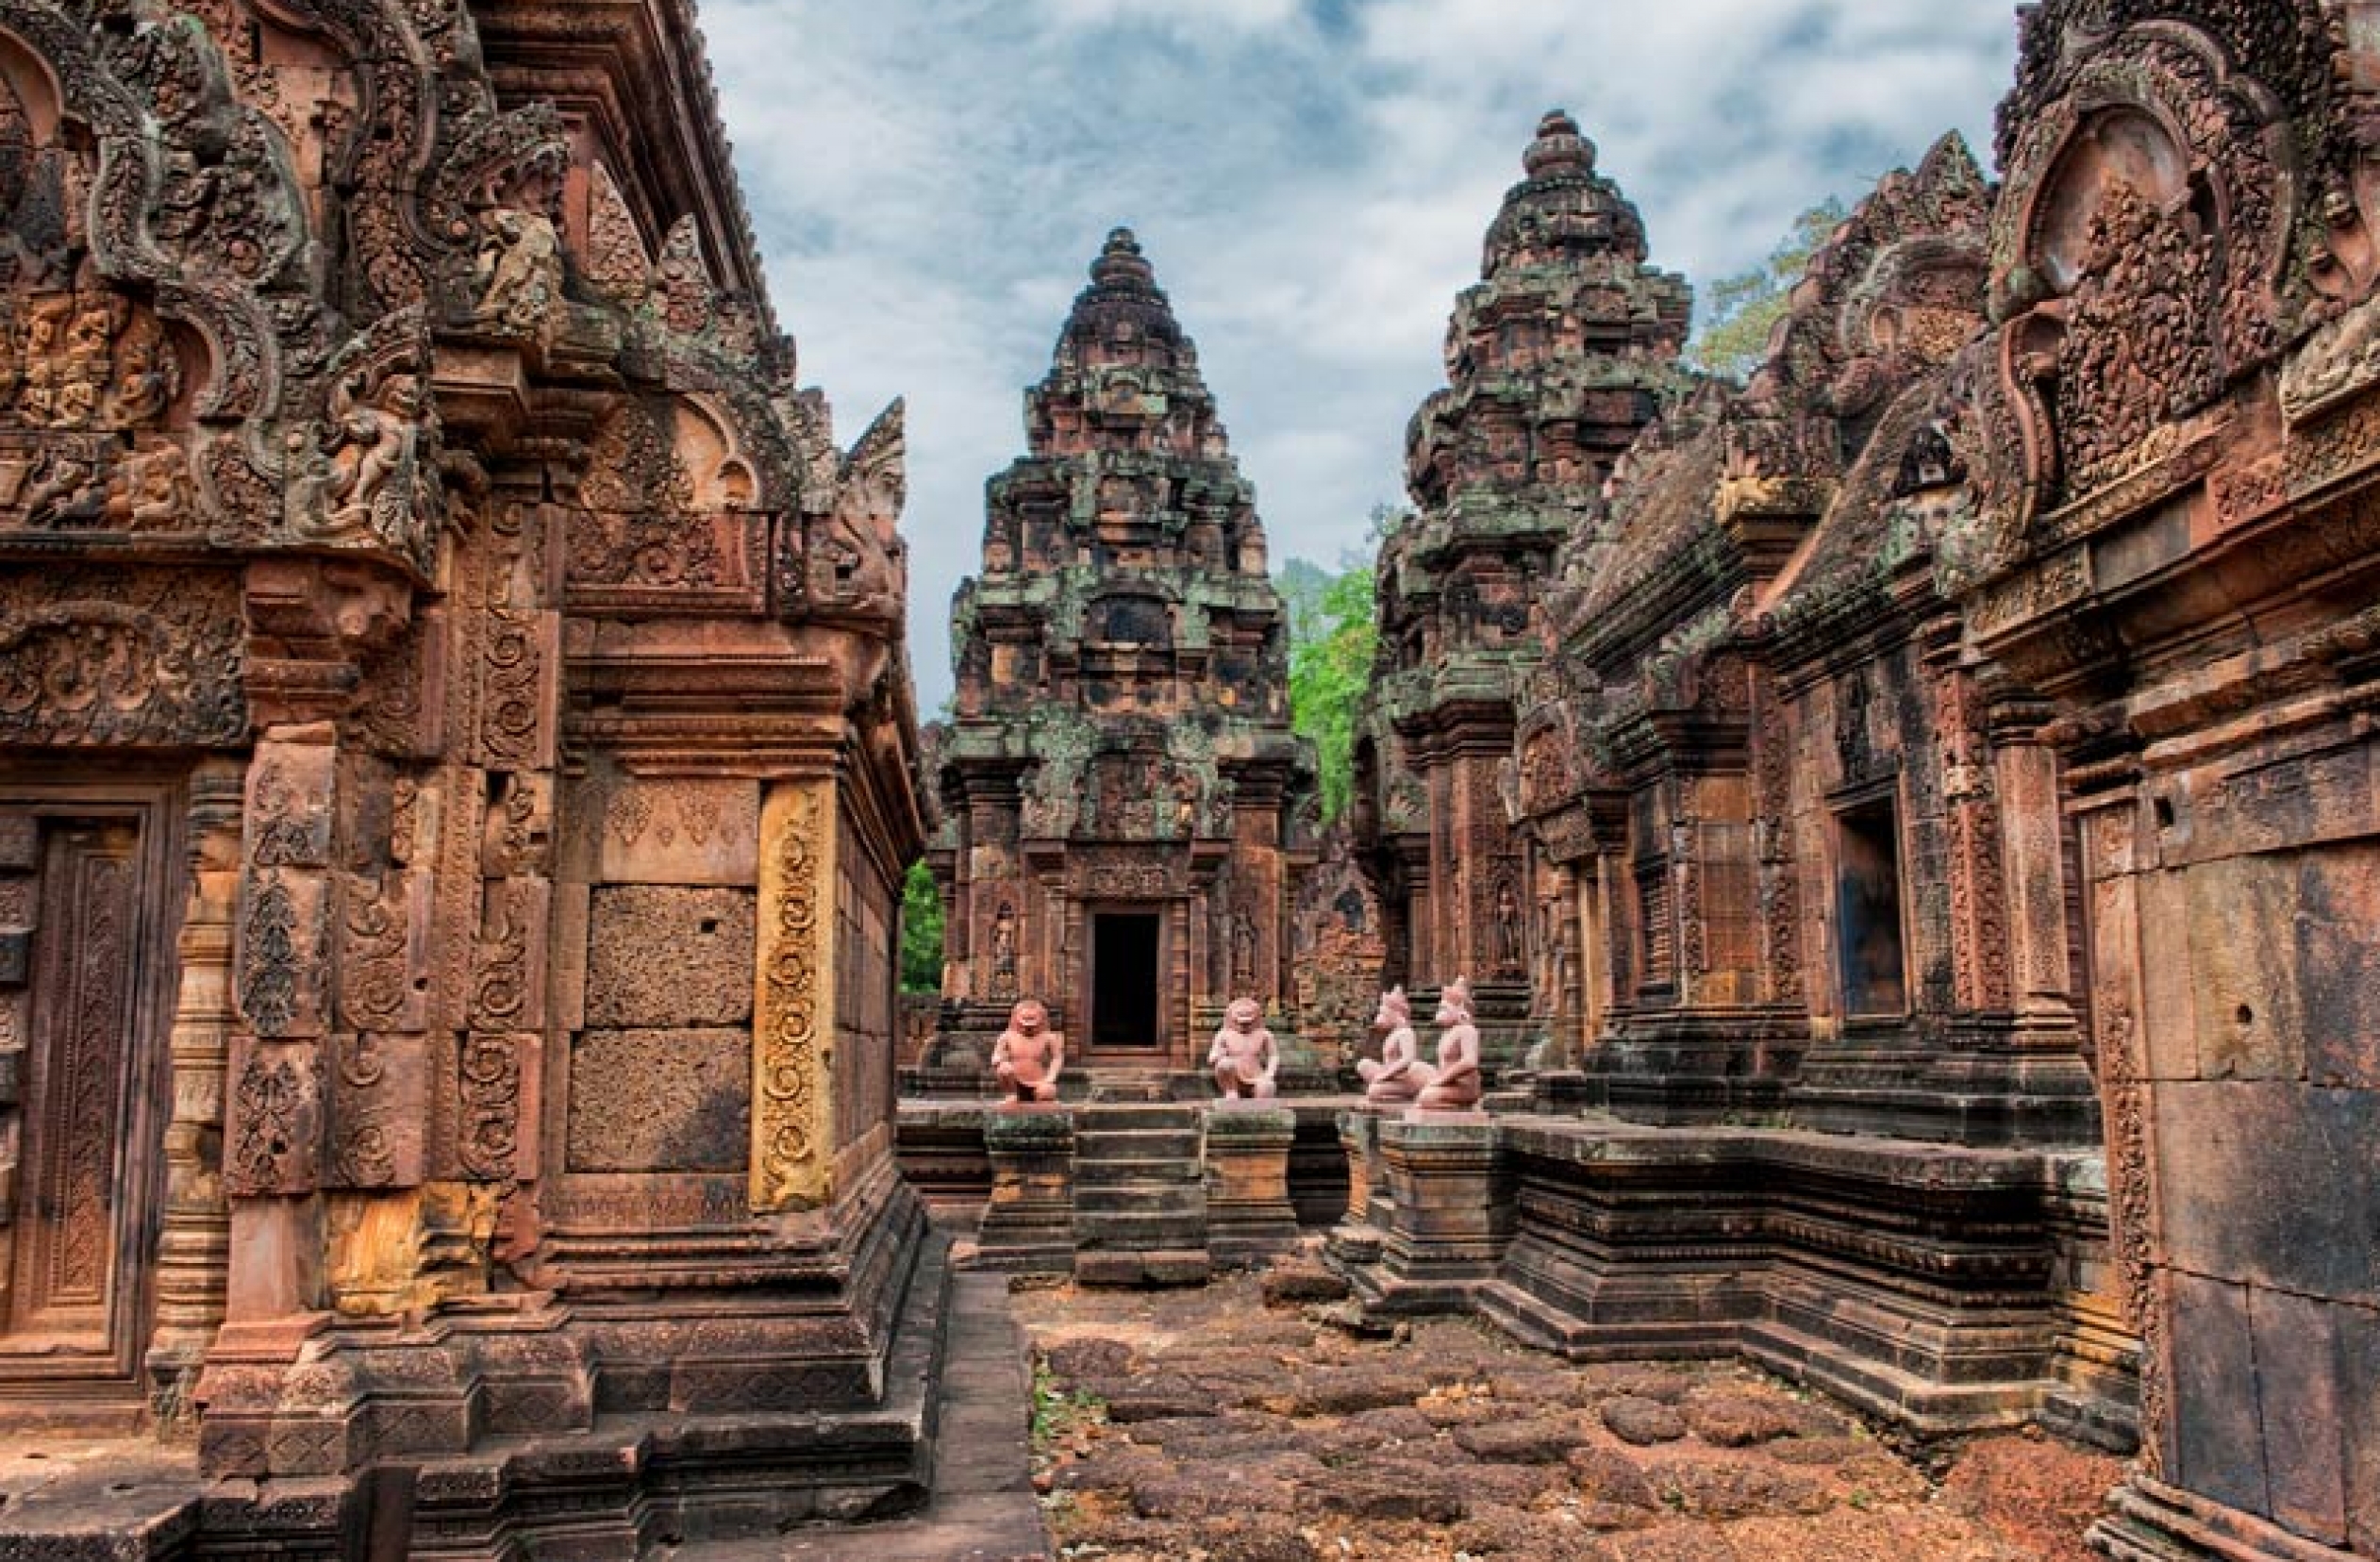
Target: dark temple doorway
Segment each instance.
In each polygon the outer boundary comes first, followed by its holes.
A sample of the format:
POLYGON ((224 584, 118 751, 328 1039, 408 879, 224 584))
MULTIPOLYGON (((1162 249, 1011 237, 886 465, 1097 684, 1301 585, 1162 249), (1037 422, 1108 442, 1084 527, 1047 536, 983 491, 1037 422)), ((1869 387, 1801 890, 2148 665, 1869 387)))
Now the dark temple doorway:
POLYGON ((1106 912, 1093 916, 1090 977, 1092 989, 1090 1045, 1099 1050, 1154 1050, 1162 1044, 1158 980, 1161 918, 1151 912, 1106 912))

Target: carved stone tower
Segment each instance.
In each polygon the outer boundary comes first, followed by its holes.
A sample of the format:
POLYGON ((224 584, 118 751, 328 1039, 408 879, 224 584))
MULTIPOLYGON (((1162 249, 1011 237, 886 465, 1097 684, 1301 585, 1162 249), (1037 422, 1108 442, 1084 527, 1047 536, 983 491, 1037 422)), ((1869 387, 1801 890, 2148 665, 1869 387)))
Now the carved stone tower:
POLYGON ((1683 278, 1650 268, 1643 222, 1617 186, 1595 172, 1595 150, 1566 113, 1546 115, 1485 242, 1482 280, 1459 296, 1445 346, 1449 385, 1423 403, 1407 430, 1407 482, 1417 513, 1384 544, 1379 563, 1380 666, 1358 741, 1355 830, 1381 889, 1390 979, 1426 989, 1469 976, 1491 1061, 1509 1060, 1543 1025, 1533 1010, 1531 969, 1544 967, 1545 898, 1515 834, 1503 776, 1512 752, 1516 690, 1538 657, 1541 593, 1557 548, 1588 514, 1614 460, 1690 379, 1677 361, 1689 326, 1691 292, 1683 278))
POLYGON ((1265 537, 1189 341, 1130 232, 1111 233, 1058 340, 1050 374, 1025 396, 1029 453, 989 482, 982 575, 962 584, 955 602, 957 717, 940 755, 946 833, 933 859, 950 906, 945 997, 954 1005, 939 1060, 974 1067, 1017 997, 1040 997, 1090 1066, 1189 1069, 1228 998, 1259 998, 1282 1029, 1290 987, 1286 939, 1296 874, 1307 858, 1315 776, 1309 747, 1290 727, 1284 607, 1268 576, 1265 537))

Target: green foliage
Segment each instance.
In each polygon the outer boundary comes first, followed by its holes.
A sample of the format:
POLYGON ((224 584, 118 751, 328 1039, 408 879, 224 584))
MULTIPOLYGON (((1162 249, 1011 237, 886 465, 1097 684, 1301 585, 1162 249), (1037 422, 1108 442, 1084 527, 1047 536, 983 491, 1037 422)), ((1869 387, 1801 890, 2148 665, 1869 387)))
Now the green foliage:
MULTIPOLYGON (((1320 773, 1322 817, 1326 823, 1341 816, 1351 800, 1356 712, 1372 672, 1376 636, 1374 618, 1374 572, 1368 557, 1349 556, 1335 575, 1302 558, 1290 560, 1281 571, 1280 587, 1290 608, 1290 689, 1293 726, 1315 743, 1320 773)), ((1370 541, 1375 544, 1403 519, 1392 506, 1375 507, 1370 541)))
POLYGON ((936 994, 940 991, 944 937, 944 917, 941 900, 932 876, 924 860, 911 865, 904 883, 901 937, 901 990, 906 993, 936 994))
POLYGON ((1713 282, 1705 290, 1706 320, 1687 351, 1688 360, 1707 373, 1742 381, 1764 361, 1771 333, 1789 309, 1791 291, 1803 277, 1812 258, 1849 215, 1840 198, 1830 197, 1798 216, 1790 230, 1758 267, 1713 282))
POLYGON ((1107 1404, 1103 1399, 1081 1391, 1062 1392, 1044 1360, 1037 1356, 1033 1365, 1031 1435, 1032 1449, 1037 1455, 1048 1457, 1058 1443, 1086 1427, 1105 1421, 1107 1404))

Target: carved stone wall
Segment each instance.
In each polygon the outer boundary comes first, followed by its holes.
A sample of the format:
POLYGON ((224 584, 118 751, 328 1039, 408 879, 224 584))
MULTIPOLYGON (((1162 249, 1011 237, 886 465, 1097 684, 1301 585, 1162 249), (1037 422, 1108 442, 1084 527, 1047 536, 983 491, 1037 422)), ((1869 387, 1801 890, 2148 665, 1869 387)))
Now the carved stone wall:
MULTIPOLYGON (((373 0, 112 13, 0 4, 0 1027, 13 1181, 0 1176, 0 1338, 40 1333, 70 1348, 0 1354, 0 1420, 193 1431, 206 1478, 341 1480, 386 1458, 471 1460, 488 1433, 539 1432, 626 1476, 609 1485, 414 1508, 434 1547, 497 1554, 550 1519, 637 1531, 662 1521, 593 1408, 724 1415, 789 1402, 833 1417, 876 1408, 921 1228, 890 1165, 891 967, 900 867, 924 846, 913 704, 903 657, 902 424, 897 405, 846 452, 770 316, 690 16, 682 7, 409 6, 373 0)), ((804 1420, 748 1449, 787 1477, 761 1525, 802 1512, 827 1426, 804 1420)), ((834 1476, 840 1488, 897 1490, 923 1464, 899 1438, 834 1476)), ((206 1510, 228 1537, 258 1520, 236 1490, 206 1510)), ((696 1451, 680 1503, 714 1503, 696 1451)))

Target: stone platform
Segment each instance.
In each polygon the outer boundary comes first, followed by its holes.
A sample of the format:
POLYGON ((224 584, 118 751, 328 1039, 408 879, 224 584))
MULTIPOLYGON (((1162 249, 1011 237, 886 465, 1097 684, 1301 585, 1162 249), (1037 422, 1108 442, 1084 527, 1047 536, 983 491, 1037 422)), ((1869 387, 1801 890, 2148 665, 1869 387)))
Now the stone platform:
POLYGON ((667 1555, 689 1542, 774 1536, 794 1525, 896 1515, 925 1504, 934 1475, 934 1438, 950 1293, 947 1238, 924 1242, 882 1368, 881 1391, 873 1407, 824 1414, 791 1409, 739 1414, 599 1413, 586 1431, 537 1430, 480 1437, 467 1455, 410 1458, 391 1454, 346 1476, 205 1480, 193 1450, 149 1444, 51 1447, 44 1460, 0 1460, 0 1558, 70 1562, 177 1562, 186 1558, 272 1556, 308 1562, 393 1562, 409 1557, 458 1562, 518 1562, 554 1556, 628 1558, 667 1555))
MULTIPOLYGON (((897 1149, 902 1172, 940 1218, 959 1211, 978 1213, 991 1198, 995 1177, 987 1141, 987 1124, 1016 1114, 987 1095, 959 1096, 917 1094, 902 1096, 897 1105, 897 1149)), ((1338 1093, 1285 1094, 1267 1105, 1292 1113, 1295 1126, 1286 1167, 1290 1199, 1298 1225, 1308 1230, 1326 1229, 1345 1213, 1347 1172, 1337 1124, 1340 1113, 1361 1105, 1360 1096, 1338 1093)), ((1169 1076, 1167 1100, 1215 1103, 1211 1085, 1201 1075, 1169 1076)), ((1068 1096, 1056 1105, 1064 1110, 1088 1098, 1088 1088, 1070 1080, 1068 1096)))
POLYGON ((1575 1361, 1735 1356, 1828 1391, 1877 1418, 1928 1438, 2020 1424, 2052 1410, 2060 1426, 2115 1447, 2136 1437, 2127 1381, 2096 1360, 2089 1299, 2065 1209, 2089 1184, 2069 1154, 1989 1150, 1771 1128, 1661 1128, 1609 1118, 1349 1113, 1340 1122, 1358 1207, 1333 1235, 1327 1252, 1374 1316, 1476 1312, 1516 1338, 1575 1361))
POLYGON ((1216 1265, 1241 1266, 1295 1246, 1302 1228, 1335 1219, 1342 1209, 1346 1178, 1335 1125, 1345 1098, 1295 1098, 1263 1102, 1186 1101, 1137 1080, 1127 1098, 1024 1105, 911 1099, 901 1104, 904 1144, 933 1182, 942 1217, 975 1215, 974 1238, 957 1248, 959 1267, 1014 1273, 1067 1274, 1088 1285, 1175 1285, 1202 1283, 1216 1265))

